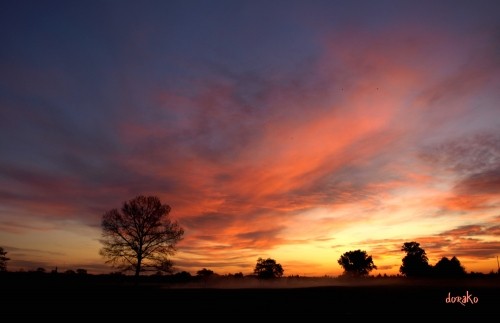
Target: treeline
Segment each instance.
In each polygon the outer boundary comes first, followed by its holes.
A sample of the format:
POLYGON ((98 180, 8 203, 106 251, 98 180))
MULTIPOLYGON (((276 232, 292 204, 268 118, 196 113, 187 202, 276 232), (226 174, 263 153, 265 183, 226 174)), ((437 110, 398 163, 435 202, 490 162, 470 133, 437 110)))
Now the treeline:
MULTIPOLYGON (((0 280, 3 287, 9 284, 16 286, 44 285, 48 288, 52 286, 80 287, 113 284, 117 286, 140 284, 170 284, 182 286, 193 284, 192 287, 216 286, 220 283, 231 283, 237 286, 259 286, 261 283, 265 285, 276 283, 280 286, 323 286, 346 282, 374 283, 387 281, 388 282, 410 283, 414 280, 400 274, 390 275, 385 274, 371 275, 355 278, 343 275, 337 276, 320 276, 316 277, 295 275, 285 276, 278 279, 264 280, 253 274, 232 273, 226 274, 219 274, 215 273, 208 275, 192 274, 186 271, 182 271, 170 274, 162 274, 142 275, 138 278, 134 276, 118 272, 113 272, 106 274, 77 274, 64 272, 13 271, 0 273, 0 280)), ((461 279, 498 280, 500 276, 496 273, 489 273, 471 272, 465 274, 461 279)), ((433 276, 429 276, 425 279, 440 281, 433 276)))
MULTIPOLYGON (((211 270, 206 268, 201 269, 193 278, 190 273, 184 272, 173 274, 173 263, 170 258, 176 251, 175 244, 181 240, 184 234, 184 230, 177 222, 168 218, 171 208, 168 204, 163 204, 157 196, 139 196, 124 202, 121 209, 114 208, 103 214, 101 223, 103 239, 100 240, 103 246, 98 253, 106 259, 106 263, 110 264, 121 273, 126 272, 133 272, 136 278, 146 272, 151 276, 169 275, 169 279, 181 280, 206 279, 219 276, 211 270)), ((403 243, 401 250, 405 253, 399 270, 399 274, 405 277, 461 277, 467 274, 457 257, 443 257, 434 265, 430 265, 425 251, 418 242, 412 241, 403 243)), ((344 271, 341 277, 358 278, 364 278, 369 277, 371 272, 377 268, 371 255, 364 251, 359 249, 345 252, 337 261, 344 271)), ((246 275, 263 279, 276 279, 284 276, 285 270, 282 265, 271 258, 264 259, 258 258, 252 275, 246 275)), ((0 247, 0 272, 7 272, 7 252, 0 247)), ((80 268, 75 270, 68 270, 63 273, 67 275, 84 276, 88 273, 84 269, 80 268)), ((35 272, 39 274, 46 273, 44 268, 38 268, 35 272)), ((243 273, 237 273, 231 278, 242 278, 243 273)), ((59 274, 57 268, 50 273, 59 274)))
MULTIPOLYGON (((429 264, 426 252, 418 242, 412 241, 410 242, 405 242, 402 246, 401 250, 407 254, 402 258, 402 263, 399 269, 399 273, 405 277, 418 278, 430 277, 447 278, 458 278, 467 275, 465 268, 456 256, 451 257, 451 260, 447 257, 443 257, 434 265, 429 264)), ((344 270, 343 276, 360 277, 367 276, 373 270, 378 268, 373 261, 372 256, 368 255, 364 250, 359 250, 349 251, 343 254, 338 260, 339 266, 340 264, 344 270)))
MULTIPOLYGON (((487 277, 500 274, 492 271, 488 274, 473 272, 468 273, 457 257, 443 257, 434 265, 429 264, 426 252, 417 241, 403 243, 401 250, 405 253, 398 274, 394 275, 380 274, 374 276, 369 273, 378 267, 373 262, 372 256, 361 250, 348 251, 341 255, 338 262, 345 271, 337 278, 353 278, 357 279, 364 278, 384 279, 391 278, 444 278, 477 277, 487 277)), ((141 276, 141 281, 180 283, 191 282, 204 282, 218 280, 264 279, 268 280, 280 278, 295 279, 330 279, 335 277, 324 276, 320 277, 309 277, 296 275, 284 276, 284 268, 272 258, 258 258, 252 274, 244 274, 240 272, 229 274, 219 274, 210 269, 202 268, 193 275, 186 271, 166 274, 160 271, 150 275, 141 276)), ((124 282, 128 280, 137 279, 137 277, 127 275, 122 271, 112 272, 108 274, 90 275, 86 269, 80 268, 73 270, 58 271, 57 267, 49 272, 44 268, 40 267, 35 270, 11 272, 26 277, 54 276, 80 279, 84 277, 94 276, 101 279, 124 282)), ((6 257, 7 252, 0 247, 0 272, 7 273, 7 263, 10 259, 6 257)))

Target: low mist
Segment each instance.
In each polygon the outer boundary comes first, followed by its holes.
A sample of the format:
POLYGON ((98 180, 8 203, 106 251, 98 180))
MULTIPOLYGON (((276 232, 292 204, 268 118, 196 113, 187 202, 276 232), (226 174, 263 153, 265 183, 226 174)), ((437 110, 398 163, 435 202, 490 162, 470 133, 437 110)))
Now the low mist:
POLYGON ((358 279, 321 277, 317 278, 299 277, 272 279, 267 280, 254 278, 216 278, 218 277, 191 282, 187 282, 168 284, 162 287, 167 288, 189 288, 198 289, 202 288, 235 289, 252 289, 293 288, 308 288, 319 287, 350 286, 387 285, 405 284, 405 281, 399 278, 364 278, 358 279))

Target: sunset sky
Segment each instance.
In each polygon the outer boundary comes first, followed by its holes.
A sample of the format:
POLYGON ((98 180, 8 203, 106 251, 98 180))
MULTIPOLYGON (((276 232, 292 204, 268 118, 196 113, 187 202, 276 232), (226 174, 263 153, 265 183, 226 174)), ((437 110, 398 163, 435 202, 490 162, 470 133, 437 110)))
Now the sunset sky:
POLYGON ((342 274, 337 258, 346 251, 361 249, 371 255, 378 268, 370 274, 397 274, 404 254, 400 249, 404 242, 417 240, 426 251, 431 265, 443 257, 457 256, 468 272, 496 272, 500 246, 500 1, 207 1, 22 1, 1 1, 0 16, 0 244, 9 254, 8 270, 45 268, 61 270, 83 268, 94 274, 114 271, 99 254, 103 213, 138 195, 156 195, 173 209, 170 214, 186 231, 173 260, 176 270, 194 273, 204 267, 220 274, 240 272, 251 273, 259 257, 276 259, 287 275, 317 276, 342 274))

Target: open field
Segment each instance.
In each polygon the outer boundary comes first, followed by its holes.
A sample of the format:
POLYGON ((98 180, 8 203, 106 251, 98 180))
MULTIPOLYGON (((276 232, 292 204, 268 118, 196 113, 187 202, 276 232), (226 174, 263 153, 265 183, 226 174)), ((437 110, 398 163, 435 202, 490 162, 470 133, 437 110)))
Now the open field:
POLYGON ((497 277, 485 279, 465 279, 461 281, 410 281, 402 279, 384 279, 360 282, 325 281, 331 285, 322 285, 319 280, 297 280, 266 285, 255 281, 205 282, 194 284, 141 283, 137 285, 130 282, 102 280, 89 277, 81 277, 77 279, 32 278, 1 277, 4 313, 8 315, 10 322, 21 321, 59 321, 70 322, 77 319, 88 322, 131 321, 137 322, 150 321, 166 322, 171 321, 214 321, 237 322, 245 318, 267 322, 289 320, 311 322, 339 322, 344 319, 375 318, 401 322, 417 319, 442 319, 448 322, 457 321, 489 322, 499 314, 500 304, 500 281, 497 277), (469 295, 465 303, 445 303, 449 293, 451 297, 469 295))

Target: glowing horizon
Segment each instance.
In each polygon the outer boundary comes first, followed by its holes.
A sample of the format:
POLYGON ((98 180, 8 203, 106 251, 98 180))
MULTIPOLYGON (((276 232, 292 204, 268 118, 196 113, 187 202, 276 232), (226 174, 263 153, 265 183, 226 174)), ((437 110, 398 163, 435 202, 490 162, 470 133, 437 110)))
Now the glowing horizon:
POLYGON ((272 258, 282 265, 286 275, 335 276, 343 272, 336 260, 346 251, 362 249, 372 256, 377 269, 370 274, 397 274, 404 254, 400 249, 404 242, 417 241, 426 251, 432 266, 442 257, 457 257, 468 272, 496 272, 500 241, 500 66, 498 58, 498 2, 482 1, 467 3, 400 2, 396 3, 347 2, 267 4, 265 8, 248 2, 214 1, 219 5, 152 2, 144 5, 125 1, 118 6, 111 2, 51 6, 36 1, 25 6, 10 2, 0 15, 4 32, 0 36, 4 45, 0 55, 0 244, 9 254, 8 270, 86 268, 91 274, 115 271, 98 255, 101 215, 137 195, 155 195, 173 208, 169 216, 185 229, 185 235, 172 259, 177 270, 193 273, 205 267, 219 274, 242 272, 249 275, 259 257, 272 258))

